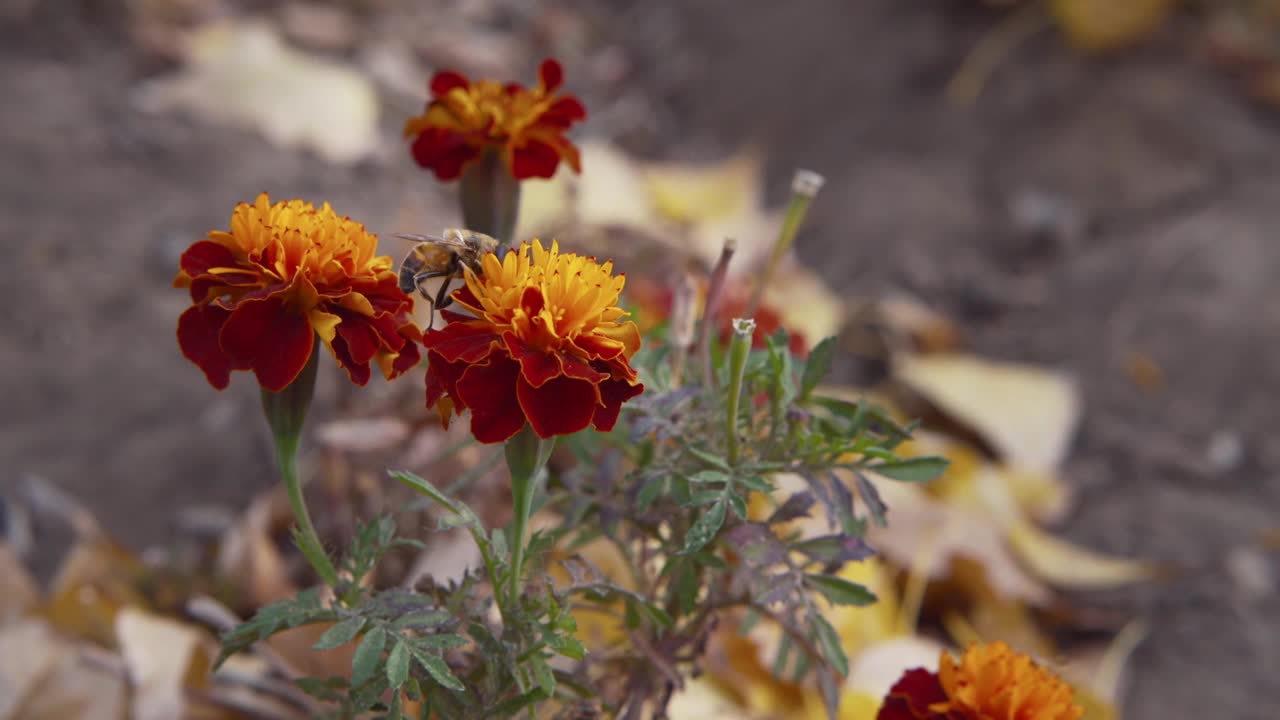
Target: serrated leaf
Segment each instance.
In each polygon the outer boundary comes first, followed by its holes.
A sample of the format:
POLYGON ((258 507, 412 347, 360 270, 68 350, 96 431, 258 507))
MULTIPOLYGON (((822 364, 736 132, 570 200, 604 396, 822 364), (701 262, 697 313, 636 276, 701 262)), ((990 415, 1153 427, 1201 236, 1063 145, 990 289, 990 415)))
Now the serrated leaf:
POLYGON ((948 464, 948 459, 937 456, 922 456, 887 462, 866 467, 866 469, 892 479, 907 482, 924 482, 934 479, 944 472, 948 464))
POLYGON ((464 691, 465 687, 453 673, 444 660, 439 656, 415 650, 412 652, 413 656, 431 677, 435 681, 442 686, 457 691, 464 691))
POLYGON ((723 497, 700 516, 685 536, 684 546, 679 554, 684 555, 689 555, 701 549, 711 541, 724 523, 727 507, 727 503, 723 497))
POLYGON ((874 484, 869 481, 862 473, 858 472, 855 476, 855 481, 858 492, 876 524, 882 528, 887 526, 886 514, 888 509, 874 484))
POLYGON ((763 476, 757 475, 742 475, 735 478, 735 484, 746 489, 759 492, 770 493, 775 489, 773 483, 763 476))
POLYGON ((799 399, 803 401, 808 398, 820 382, 830 373, 836 350, 836 338, 828 337, 819 342, 810 352, 802 376, 799 392, 799 399))
POLYGON ((556 687, 556 680, 550 667, 543 656, 539 653, 530 656, 529 662, 535 681, 543 693, 544 697, 552 697, 556 687))
POLYGON ((848 672, 848 660, 843 648, 839 635, 826 619, 817 613, 811 613, 808 618, 827 661, 842 677, 847 676, 848 672))
POLYGON ((468 641, 462 636, 455 634, 433 634, 412 639, 412 644, 416 647, 425 650, 435 650, 435 651, 452 649, 464 646, 468 641))
POLYGON ((636 499, 636 508, 639 513, 647 513, 654 501, 665 489, 667 485, 667 479, 664 477, 654 477, 646 481, 637 494, 636 499))
POLYGON ((724 483, 729 482, 732 477, 730 473, 720 470, 702 470, 687 476, 688 481, 692 483, 710 483, 717 482, 724 483))
POLYGON ((711 466, 719 469, 727 473, 733 471, 725 458, 692 445, 687 445, 684 449, 690 454, 711 466))
POLYGON ((336 624, 323 633, 311 649, 316 650, 328 650, 336 648, 349 642, 356 637, 363 628, 366 622, 365 618, 357 616, 345 619, 336 624))
POLYGON ((413 473, 405 471, 389 471, 390 476, 433 501, 453 514, 474 519, 474 515, 466 506, 451 499, 429 482, 413 473))
POLYGON ((352 686, 360 686, 373 677, 377 669, 387 637, 385 628, 378 626, 367 633, 354 654, 352 664, 352 686))
POLYGON ((393 689, 398 689, 407 681, 410 661, 410 649, 403 637, 398 637, 387 658, 386 670, 389 686, 393 689))
POLYGON ((732 510, 739 519, 746 520, 748 512, 747 500, 742 495, 731 492, 727 497, 732 510))
POLYGON ((584 660, 587 650, 581 641, 574 637, 566 635, 554 635, 547 638, 547 643, 556 653, 574 660, 584 660))
POLYGON ((397 629, 428 627, 437 627, 449 621, 453 616, 446 610, 433 610, 425 612, 417 612, 401 616, 394 620, 392 626, 397 629))
POLYGON ((806 579, 808 584, 819 592, 830 602, 836 605, 866 606, 875 603, 877 599, 876 595, 862 585, 831 575, 807 574, 806 579))

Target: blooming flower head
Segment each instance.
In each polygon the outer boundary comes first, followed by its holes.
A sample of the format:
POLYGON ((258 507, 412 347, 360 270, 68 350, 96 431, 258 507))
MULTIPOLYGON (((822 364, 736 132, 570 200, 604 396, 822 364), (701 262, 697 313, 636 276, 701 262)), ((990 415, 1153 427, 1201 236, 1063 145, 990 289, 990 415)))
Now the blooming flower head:
POLYGON ((1071 687, 1050 671, 1038 665, 1028 656, 1014 651, 1002 641, 984 645, 971 645, 957 664, 946 651, 941 654, 939 673, 935 674, 923 669, 909 670, 891 689, 878 715, 878 720, 1075 720, 1083 715, 1083 709, 1075 704, 1071 687))
POLYGON ((210 384, 221 390, 228 385, 231 370, 253 370, 261 387, 276 393, 290 384, 309 361, 317 334, 355 384, 363 385, 370 379, 370 361, 376 362, 389 380, 418 364, 420 331, 410 318, 412 299, 399 290, 391 258, 376 255, 377 238, 351 219, 338 216, 327 203, 319 209, 301 200, 272 203, 265 192, 253 204, 241 203, 233 211, 229 231, 214 231, 183 253, 174 287, 189 288, 194 305, 180 316, 177 333, 182 353, 203 370, 210 384))
POLYGON ((436 73, 430 84, 432 97, 423 114, 408 119, 403 133, 412 140, 411 151, 418 164, 433 171, 440 180, 458 179, 466 165, 478 159, 487 149, 500 152, 511 174, 517 179, 552 177, 561 159, 576 171, 580 171, 579 151, 564 135, 572 124, 586 118, 585 108, 573 95, 555 93, 564 80, 561 66, 555 60, 547 59, 540 66, 538 83, 532 90, 515 83, 504 84, 488 79, 473 82, 459 73, 447 70, 436 73))
POLYGON ((427 331, 423 341, 428 350, 426 404, 437 406, 446 422, 452 412, 471 411, 471 432, 481 442, 504 442, 529 423, 541 438, 577 432, 591 425, 604 432, 616 424, 622 403, 644 391, 629 361, 642 344, 638 330, 617 304, 626 277, 613 274, 612 261, 599 264, 595 259, 561 252, 554 241, 549 250, 536 240, 504 255, 501 261, 492 252, 482 257, 482 274, 466 269, 466 285, 452 295, 456 303, 475 314, 474 318, 442 310, 449 323, 443 329, 427 331))

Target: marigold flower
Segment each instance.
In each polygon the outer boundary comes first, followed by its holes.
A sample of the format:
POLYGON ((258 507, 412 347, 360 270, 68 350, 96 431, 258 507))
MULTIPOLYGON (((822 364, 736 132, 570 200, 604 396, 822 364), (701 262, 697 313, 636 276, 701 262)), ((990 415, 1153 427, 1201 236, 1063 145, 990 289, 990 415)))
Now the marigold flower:
POLYGON ((971 644, 957 664, 946 651, 942 652, 938 674, 919 668, 907 671, 891 690, 877 716, 878 720, 1075 720, 1083 715, 1083 709, 1075 704, 1071 687, 1050 671, 1038 665, 1028 656, 1014 651, 1002 641, 984 645, 971 644))
POLYGON ((426 380, 426 405, 438 407, 447 424, 450 414, 471 410, 471 432, 481 442, 504 442, 529 423, 541 438, 578 432, 590 424, 604 432, 615 426, 622 403, 644 391, 629 361, 642 344, 639 331, 617 304, 626 276, 613 274, 612 260, 599 265, 595 259, 561 252, 554 241, 548 251, 536 240, 498 259, 494 253, 483 256, 481 275, 466 269, 466 285, 453 293, 454 302, 474 313, 476 318, 442 310, 450 324, 439 330, 428 330, 423 341, 428 350, 429 367, 426 380))
POLYGON ((291 383, 306 365, 318 335, 353 382, 362 386, 370 379, 370 361, 376 362, 388 380, 418 364, 421 333, 411 319, 412 299, 400 291, 391 257, 376 255, 377 237, 349 218, 338 216, 327 203, 319 209, 301 200, 272 203, 265 192, 252 204, 240 203, 232 213, 229 232, 214 231, 183 253, 174 287, 189 288, 194 305, 181 315, 176 333, 183 354, 203 370, 210 384, 221 390, 228 385, 231 370, 253 370, 261 387, 277 393, 291 383))
POLYGON ((423 114, 410 118, 405 125, 404 135, 412 140, 411 151, 418 164, 433 171, 440 180, 458 179, 466 165, 476 160, 488 149, 499 151, 515 179, 552 178, 561 159, 580 172, 579 150, 563 135, 570 126, 586 117, 585 107, 572 95, 555 93, 564 80, 561 66, 555 60, 547 59, 540 65, 538 85, 530 90, 516 83, 503 84, 493 80, 471 81, 460 73, 447 70, 436 73, 430 84, 432 97, 423 114))

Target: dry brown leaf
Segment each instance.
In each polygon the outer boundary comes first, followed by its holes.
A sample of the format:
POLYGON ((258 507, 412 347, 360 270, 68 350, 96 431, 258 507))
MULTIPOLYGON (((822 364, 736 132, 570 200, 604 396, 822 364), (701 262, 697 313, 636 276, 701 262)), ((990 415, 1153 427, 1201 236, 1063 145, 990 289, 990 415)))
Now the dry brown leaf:
POLYGON ((212 23, 195 31, 189 42, 186 67, 173 75, 153 80, 139 88, 135 99, 142 110, 153 112, 186 111, 204 120, 256 130, 278 146, 308 148, 334 164, 351 164, 374 154, 378 146, 379 100, 370 80, 350 67, 288 47, 270 24, 255 21, 233 22, 212 23))
POLYGON ((261 495, 252 502, 239 521, 225 533, 219 546, 217 565, 220 575, 235 582, 245 603, 258 607, 295 596, 297 588, 289 577, 285 562, 272 536, 278 494, 272 491, 261 495))
POLYGON ((16 620, 35 607, 40 599, 39 589, 25 566, 19 559, 7 542, 0 541, 0 627, 16 620))
POLYGON ((0 720, 123 720, 126 716, 126 680, 123 674, 90 660, 81 645, 58 634, 45 620, 29 619, 0 628, 0 720))
POLYGON ((1037 604, 1046 604, 1053 595, 1044 584, 1025 569, 1007 545, 1000 525, 993 522, 989 514, 970 508, 947 505, 931 498, 917 487, 876 477, 879 494, 890 509, 889 527, 871 527, 868 532, 868 540, 882 555, 896 564, 932 580, 943 580, 953 573, 953 558, 968 558, 984 567, 986 581, 992 590, 1001 597, 1037 604))
POLYGON ((1076 383, 1065 375, 1031 366, 996 362, 961 354, 903 355, 894 361, 894 377, 930 402, 960 424, 971 428, 992 445, 1004 460, 1014 467, 1035 471, 1051 472, 1059 466, 1067 451, 1079 419, 1081 403, 1076 383))
POLYGON ((117 640, 128 671, 133 693, 131 707, 134 720, 165 720, 182 717, 187 711, 186 688, 207 687, 212 657, 213 640, 195 627, 133 608, 123 608, 116 617, 117 640))
POLYGON ((330 421, 320 426, 316 433, 318 441, 330 449, 348 452, 371 452, 393 448, 409 437, 410 429, 406 421, 393 417, 370 417, 330 421))

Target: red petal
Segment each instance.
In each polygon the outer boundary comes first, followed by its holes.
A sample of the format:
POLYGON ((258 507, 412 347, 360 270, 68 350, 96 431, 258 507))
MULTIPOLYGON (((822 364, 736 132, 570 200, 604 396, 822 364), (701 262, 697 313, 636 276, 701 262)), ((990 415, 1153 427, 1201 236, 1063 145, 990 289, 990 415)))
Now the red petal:
POLYGON ((489 355, 494 344, 499 343, 499 337, 486 327, 475 327, 465 320, 460 322, 452 321, 441 329, 432 329, 423 335, 423 344, 427 349, 439 355, 449 362, 459 361, 476 362, 489 355))
POLYGON ((521 367, 521 375, 524 380, 535 388, 540 387, 552 379, 563 374, 563 370, 560 359, 557 355, 530 349, 512 333, 505 333, 503 339, 511 357, 519 362, 521 367))
POLYGON ((581 360, 571 355, 561 355, 560 359, 564 373, 568 377, 586 380, 596 385, 610 377, 608 373, 597 370, 581 360))
POLYGON ((633 397, 637 396, 643 392, 644 388, 642 384, 631 385, 625 381, 615 380, 609 380, 599 384, 599 388, 602 404, 596 408, 592 422, 593 426, 599 431, 606 432, 613 429, 619 416, 622 404, 633 397))
POLYGON ((549 91, 556 89, 563 83, 563 71, 561 65, 554 59, 548 58, 543 60, 539 68, 539 77, 545 89, 549 91))
POLYGON ((218 341, 221 330, 231 313, 223 308, 213 305, 197 305, 186 310, 179 318, 177 336, 182 353, 203 371, 208 381, 215 389, 222 390, 228 386, 231 368, 231 361, 223 351, 218 341))
POLYGON ((551 178, 554 174, 561 157, 553 147, 537 140, 529 140, 523 146, 512 149, 510 162, 513 176, 517 179, 538 178, 551 178))
POLYGON ((236 367, 246 367, 254 371, 261 386, 270 391, 279 392, 289 385, 298 375, 310 357, 315 341, 315 334, 305 317, 289 311, 281 296, 241 301, 223 326, 219 339, 220 345, 236 367))
POLYGON ((513 436, 525 425, 526 419, 517 398, 518 363, 505 357, 496 356, 486 365, 469 365, 456 384, 455 400, 471 410, 471 431, 475 438, 482 443, 502 442, 513 436))
POLYGON ((946 702, 948 698, 936 674, 921 668, 916 668, 906 672, 890 690, 876 720, 931 720, 935 718, 942 720, 945 716, 930 711, 929 706, 934 703, 946 702))
POLYGON ((370 362, 379 348, 380 343, 378 335, 373 326, 362 316, 354 316, 350 313, 340 312, 342 320, 337 327, 337 332, 331 344, 335 357, 340 365, 348 374, 353 383, 360 386, 366 385, 371 376, 370 362))
POLYGON ((411 146, 412 155, 420 166, 432 170, 439 180, 451 180, 460 177, 464 165, 479 157, 480 149, 468 144, 465 136, 456 132, 440 128, 428 128, 418 135, 411 146))
POLYGON ((469 364, 463 362, 449 363, 437 354, 428 352, 428 368, 426 376, 426 407, 432 407, 443 397, 456 395, 456 383, 469 364))
POLYGON ((567 95, 558 99, 538 117, 538 125, 552 125, 564 129, 569 128, 573 123, 583 120, 587 117, 586 109, 576 97, 567 95))
POLYGON ((573 340, 574 344, 583 351, 587 353, 595 359, 604 360, 612 360, 622 354, 625 349, 623 344, 600 336, 583 334, 573 340))
POLYGON ((401 375, 417 366, 421 359, 420 351, 417 344, 408 340, 399 351, 392 365, 392 379, 401 375))
POLYGON ((457 88, 468 88, 470 85, 469 80, 463 75, 455 71, 449 70, 444 70, 436 73, 431 80, 430 87, 431 93, 436 97, 443 97, 451 90, 457 88))
POLYGON ((227 247, 208 240, 203 240, 195 243, 184 252, 180 260, 180 268, 193 278, 206 273, 209 269, 219 267, 236 267, 237 263, 235 256, 227 247))
POLYGON ((559 376, 536 388, 521 378, 517 385, 519 403, 535 432, 542 438, 575 433, 587 427, 596 411, 598 394, 594 385, 585 381, 559 376))

